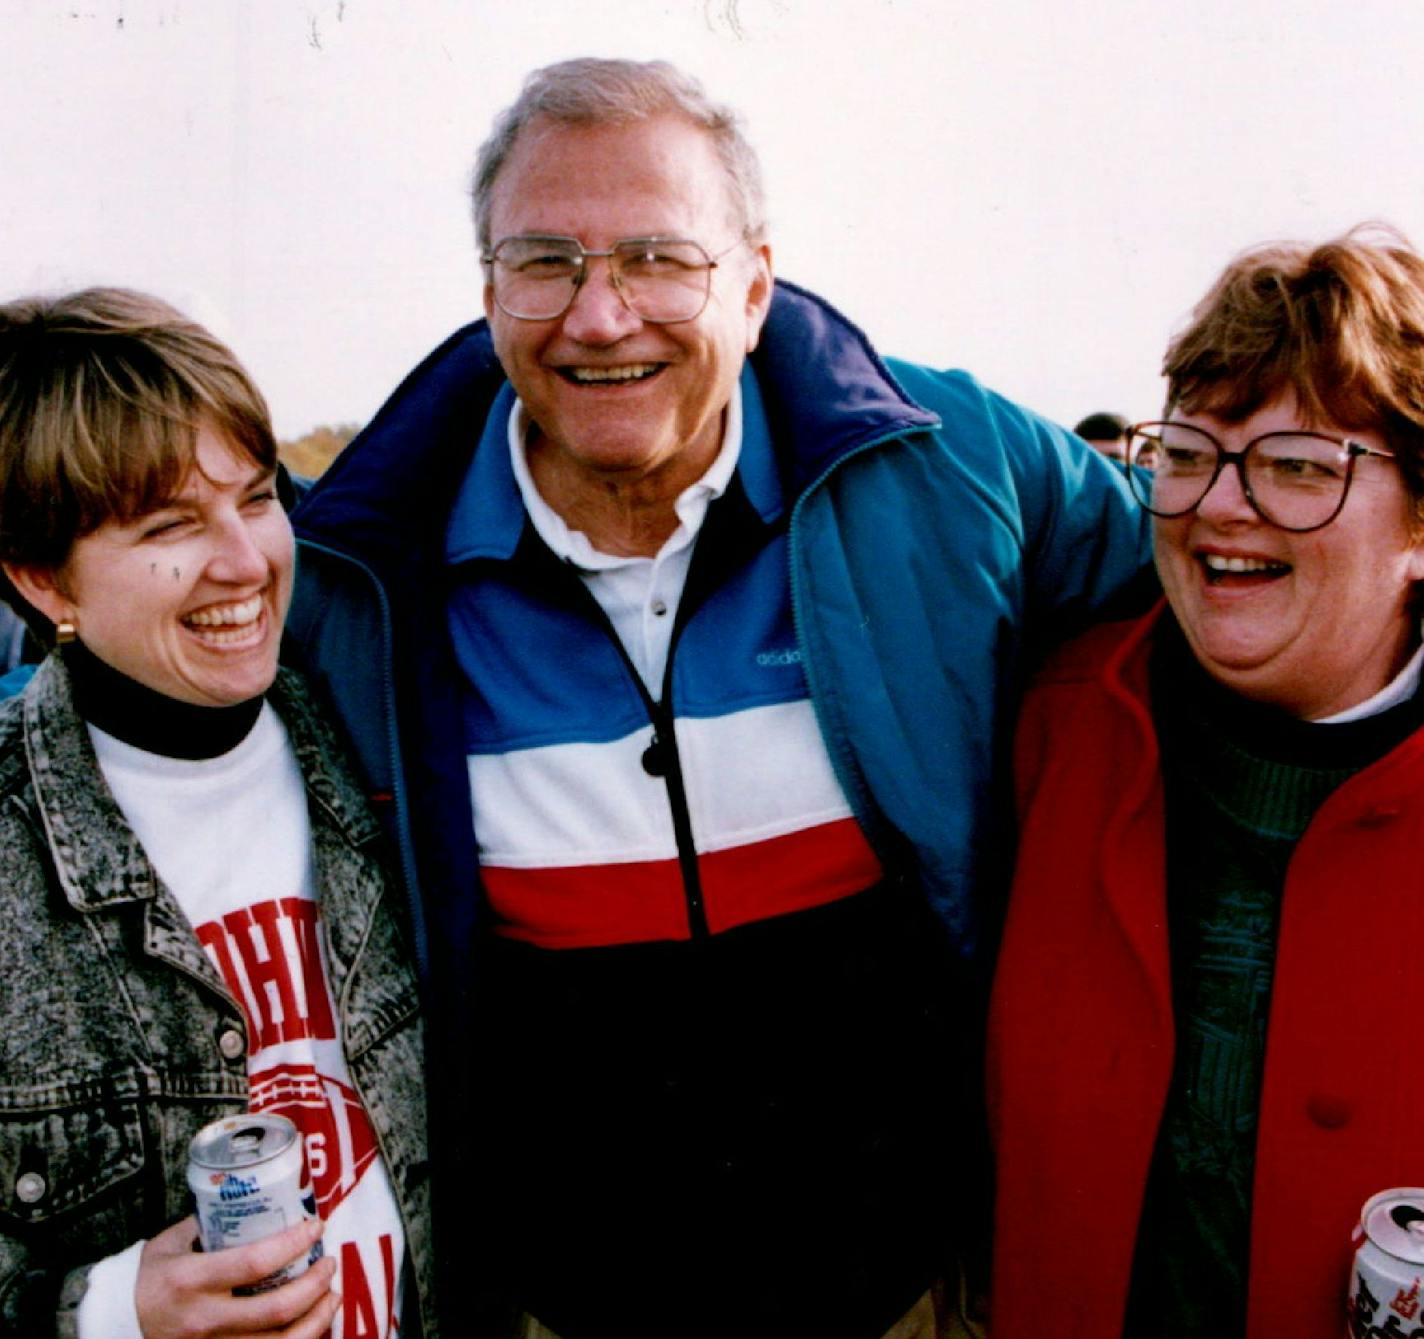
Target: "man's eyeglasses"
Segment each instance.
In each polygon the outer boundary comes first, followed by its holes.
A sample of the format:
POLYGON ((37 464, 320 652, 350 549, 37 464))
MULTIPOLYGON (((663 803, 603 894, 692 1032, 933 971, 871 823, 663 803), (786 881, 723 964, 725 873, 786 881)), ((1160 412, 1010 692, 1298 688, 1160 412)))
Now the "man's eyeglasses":
POLYGON ((1228 464, 1236 466, 1246 500, 1265 521, 1289 532, 1308 532, 1326 526, 1338 516, 1346 500, 1358 458, 1366 456, 1394 459, 1392 454, 1349 439, 1303 431, 1278 431, 1256 437, 1235 453, 1228 451, 1206 430, 1172 422, 1152 422, 1135 425, 1129 434, 1128 463, 1150 468, 1128 470, 1139 503, 1155 516, 1170 518, 1185 515, 1198 507, 1228 464))
POLYGON ((607 258, 611 282, 627 309, 649 323, 670 324, 694 320, 704 311, 710 295, 712 271, 745 237, 713 256, 698 243, 685 239, 659 237, 624 239, 605 250, 588 250, 575 238, 556 236, 513 236, 502 239, 481 257, 489 270, 495 304, 508 316, 525 320, 553 320, 565 314, 588 277, 590 259, 607 258))

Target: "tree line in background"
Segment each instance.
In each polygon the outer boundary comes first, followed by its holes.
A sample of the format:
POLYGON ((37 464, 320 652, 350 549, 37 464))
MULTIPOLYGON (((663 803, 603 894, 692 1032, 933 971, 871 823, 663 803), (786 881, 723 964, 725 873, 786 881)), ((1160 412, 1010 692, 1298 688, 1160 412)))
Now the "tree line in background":
POLYGON ((342 450, 360 431, 361 425, 356 423, 343 423, 335 425, 320 425, 298 439, 278 441, 279 457, 292 473, 311 479, 319 477, 342 450))

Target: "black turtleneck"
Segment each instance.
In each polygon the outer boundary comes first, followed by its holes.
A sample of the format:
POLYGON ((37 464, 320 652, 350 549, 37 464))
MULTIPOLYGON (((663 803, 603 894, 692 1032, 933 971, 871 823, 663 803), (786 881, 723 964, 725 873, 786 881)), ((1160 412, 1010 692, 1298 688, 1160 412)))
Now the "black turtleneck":
POLYGON ((264 699, 260 696, 231 706, 203 706, 186 703, 149 688, 101 660, 78 640, 63 645, 62 656, 72 682, 76 709, 86 722, 134 747, 163 756, 191 760, 214 758, 233 749, 246 737, 257 720, 264 699))

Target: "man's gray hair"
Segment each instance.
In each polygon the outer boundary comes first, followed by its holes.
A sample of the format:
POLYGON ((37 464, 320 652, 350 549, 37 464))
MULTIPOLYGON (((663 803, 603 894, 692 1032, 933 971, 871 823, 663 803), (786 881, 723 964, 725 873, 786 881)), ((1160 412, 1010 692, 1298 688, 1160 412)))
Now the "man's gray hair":
POLYGON ((548 65, 529 74, 516 101, 496 118, 492 132, 478 151, 471 183, 471 195, 478 246, 484 251, 492 245, 490 223, 494 185, 520 133, 537 118, 572 125, 625 124, 664 114, 679 115, 706 131, 727 174, 731 200, 748 240, 756 246, 765 240, 766 224, 761 168, 756 152, 744 135, 740 115, 732 108, 711 101, 698 81, 664 61, 640 62, 620 59, 580 58, 548 65))

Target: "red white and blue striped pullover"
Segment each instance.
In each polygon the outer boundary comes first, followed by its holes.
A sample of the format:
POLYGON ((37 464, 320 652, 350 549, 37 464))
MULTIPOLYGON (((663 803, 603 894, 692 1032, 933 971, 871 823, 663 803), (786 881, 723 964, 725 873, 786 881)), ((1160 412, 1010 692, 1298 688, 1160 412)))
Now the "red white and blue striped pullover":
POLYGON ((449 612, 455 651, 467 681, 462 714, 482 879, 498 933, 550 949, 692 938, 837 900, 877 884, 882 872, 832 771, 810 700, 791 620, 785 501, 756 380, 748 368, 742 375, 742 447, 732 484, 707 512, 678 610, 663 683, 645 687, 604 614, 574 569, 551 553, 528 520, 505 441, 515 397, 507 386, 491 407, 480 446, 451 514, 445 545, 451 572, 449 612))

